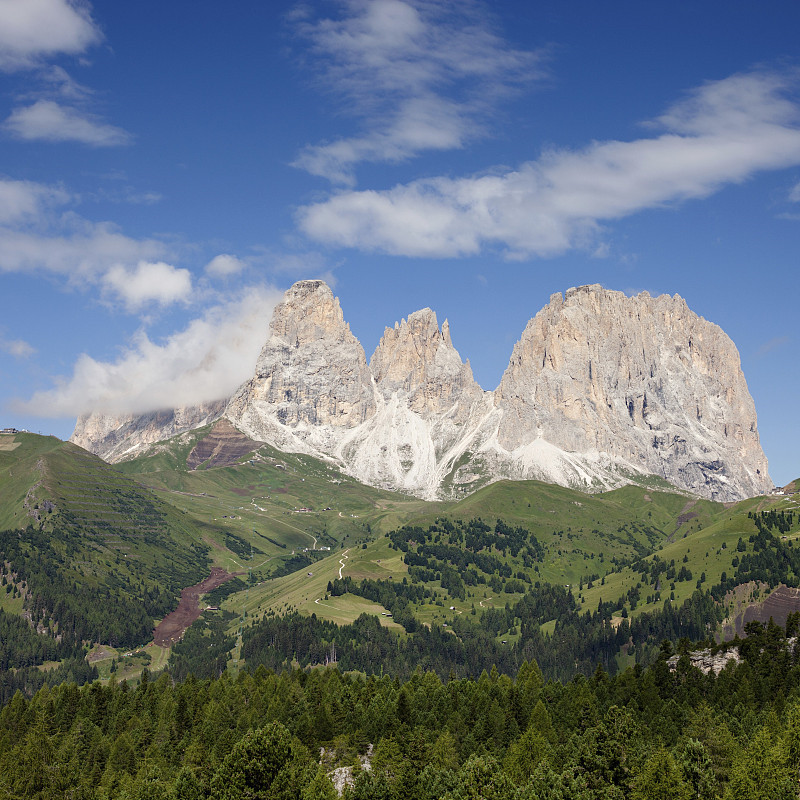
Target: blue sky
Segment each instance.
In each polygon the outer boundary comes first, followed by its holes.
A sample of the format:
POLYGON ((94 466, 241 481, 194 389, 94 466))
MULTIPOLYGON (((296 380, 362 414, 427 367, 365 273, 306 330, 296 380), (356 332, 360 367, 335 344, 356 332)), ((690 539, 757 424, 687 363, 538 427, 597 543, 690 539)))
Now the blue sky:
POLYGON ((279 294, 298 278, 323 277, 333 284, 349 323, 370 356, 386 326, 426 305, 450 320, 453 341, 485 389, 495 388, 527 321, 557 292, 589 282, 624 291, 681 294, 693 310, 722 327, 739 347, 773 480, 781 485, 800 475, 798 344, 800 207, 800 7, 797 3, 691 2, 444 2, 440 0, 275 0, 71 3, 66 0, 0 0, 0 386, 3 424, 69 437, 77 414, 94 409, 117 413, 184 404, 229 393, 249 375, 279 294))

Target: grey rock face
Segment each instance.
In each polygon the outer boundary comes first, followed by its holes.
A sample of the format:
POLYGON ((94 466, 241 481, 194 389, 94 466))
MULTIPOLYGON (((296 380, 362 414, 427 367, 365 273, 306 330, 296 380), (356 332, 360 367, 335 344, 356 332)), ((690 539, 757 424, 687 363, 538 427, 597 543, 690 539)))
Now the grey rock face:
POLYGON ((370 361, 370 367, 379 391, 387 400, 398 392, 403 394, 410 409, 424 417, 430 417, 447 412, 457 405, 462 415, 472 402, 483 397, 483 391, 474 380, 469 362, 465 364, 453 346, 447 320, 443 324, 440 331, 435 312, 428 308, 413 313, 392 328, 387 327, 370 361))
MULTIPOLYGON (((223 414, 246 435, 288 451, 309 453, 333 461, 362 482, 428 497, 461 495, 497 478, 535 478, 588 489, 622 486, 636 475, 658 475, 676 486, 716 500, 735 500, 772 489, 757 432, 755 409, 742 374, 737 349, 721 329, 690 311, 681 297, 639 295, 631 297, 593 285, 558 294, 526 325, 497 391, 484 393, 452 344, 447 321, 439 328, 435 313, 424 308, 386 330, 368 365, 361 345, 352 334, 329 287, 321 281, 299 281, 287 293, 274 312, 269 337, 257 361, 254 376, 239 388, 223 414)), ((142 438, 170 428, 145 417, 121 420, 80 419, 73 440, 113 460, 142 438)), ((184 411, 184 418, 210 419, 208 408, 184 411)))
POLYGON ((206 425, 221 417, 227 405, 227 398, 215 402, 199 404, 195 406, 149 412, 145 414, 111 415, 96 412, 79 416, 70 441, 113 463, 133 458, 148 446, 180 434, 206 425))
POLYGON ((355 428, 375 413, 376 402, 374 386, 363 348, 344 321, 339 302, 323 281, 300 281, 292 286, 275 309, 270 327, 271 334, 257 361, 254 377, 239 389, 228 405, 226 416, 247 435, 262 441, 273 441, 280 446, 290 445, 293 438, 308 444, 309 452, 319 449, 324 453, 339 439, 335 431, 355 428))
POLYGON ((658 475, 675 485, 714 499, 731 500, 768 491, 772 486, 758 436, 755 409, 744 378, 735 346, 721 329, 690 311, 682 297, 662 295, 653 299, 647 292, 632 297, 597 286, 586 286, 553 296, 549 304, 530 321, 516 347, 494 398, 503 415, 497 431, 497 442, 509 452, 541 439, 567 453, 614 462, 622 469, 658 475))

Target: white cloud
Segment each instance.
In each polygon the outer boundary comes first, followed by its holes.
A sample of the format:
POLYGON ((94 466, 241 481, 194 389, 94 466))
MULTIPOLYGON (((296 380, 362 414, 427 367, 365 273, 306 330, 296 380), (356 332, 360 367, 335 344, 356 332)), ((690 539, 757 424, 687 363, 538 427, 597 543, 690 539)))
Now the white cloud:
POLYGON ((360 162, 401 162, 421 151, 461 148, 467 140, 480 136, 492 110, 513 84, 540 76, 537 54, 516 50, 492 31, 487 14, 474 2, 447 3, 436 0, 343 0, 344 14, 341 19, 326 19, 301 25, 299 30, 311 40, 315 53, 325 68, 325 78, 333 90, 344 97, 348 110, 363 121, 364 134, 304 148, 294 165, 339 183, 353 185, 353 168, 360 162))
POLYGON ((139 240, 128 237, 121 233, 111 223, 93 223, 70 216, 65 231, 53 232, 49 230, 25 230, 0 227, 0 272, 48 272, 63 275, 76 284, 96 282, 113 264, 135 264, 142 260, 160 259, 168 255, 168 248, 161 242, 154 240, 139 240))
POLYGON ((206 265, 205 270, 207 274, 213 277, 219 277, 224 278, 239 274, 246 268, 246 263, 234 256, 229 254, 220 254, 214 258, 206 265))
POLYGON ((27 401, 17 403, 16 408, 22 412, 44 417, 77 416, 92 410, 112 414, 141 413, 152 410, 173 408, 221 399, 231 395, 252 374, 257 356, 267 337, 272 310, 283 294, 270 287, 256 286, 244 290, 238 299, 214 307, 162 342, 154 342, 141 331, 115 362, 101 362, 84 353, 78 358, 71 377, 55 378, 56 388, 37 393, 27 401))
POLYGON ((72 107, 61 105, 51 100, 40 99, 32 105, 15 109, 3 124, 4 129, 17 138, 30 141, 66 142, 73 141, 97 147, 105 147, 129 144, 133 138, 127 132, 120 128, 101 122, 96 116, 72 107))
POLYGON ((448 257, 475 255, 487 246, 502 246, 509 257, 552 256, 578 246, 595 251, 601 224, 647 209, 712 194, 726 184, 741 182, 757 172, 800 164, 800 108, 785 96, 793 87, 785 76, 758 71, 705 84, 654 122, 667 130, 660 136, 632 141, 595 142, 582 150, 552 150, 514 170, 457 179, 441 177, 416 181, 384 191, 347 191, 299 210, 299 225, 311 237, 334 245, 413 256, 448 257))
POLYGON ((23 340, 11 340, 0 337, 0 351, 4 352, 17 358, 27 358, 35 353, 36 349, 27 342, 23 340))
POLYGON ((0 178, 0 272, 52 273, 64 276, 73 284, 98 283, 115 264, 130 267, 144 261, 161 261, 171 256, 170 248, 162 242, 151 239, 139 240, 123 235, 113 223, 88 221, 59 206, 67 205, 75 198, 59 187, 0 178))
POLYGON ((102 39, 102 34, 91 18, 88 3, 68 0, 0 0, 0 69, 11 70, 35 66, 41 58, 59 53, 78 54, 102 39))
POLYGON ((19 222, 35 218, 42 214, 48 205, 66 203, 70 196, 61 189, 28 181, 11 180, 0 178, 0 225, 19 222))
POLYGON ((789 202, 800 202, 800 182, 791 189, 788 198, 789 202))
POLYGON ((191 273, 186 269, 178 268, 163 262, 152 262, 140 261, 134 268, 127 268, 119 264, 113 265, 101 279, 105 292, 121 299, 128 311, 137 311, 151 303, 155 303, 163 307, 178 302, 187 302, 190 298, 192 291, 191 273))

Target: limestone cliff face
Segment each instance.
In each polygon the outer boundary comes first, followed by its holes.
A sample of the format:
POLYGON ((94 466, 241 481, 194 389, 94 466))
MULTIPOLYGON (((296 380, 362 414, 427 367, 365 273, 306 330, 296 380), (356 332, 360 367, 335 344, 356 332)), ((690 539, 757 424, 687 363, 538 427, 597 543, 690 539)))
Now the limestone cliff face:
POLYGON ((202 403, 195 406, 150 412, 145 414, 112 415, 96 412, 79 417, 70 441, 113 463, 135 457, 148 446, 180 434, 206 425, 221 417, 227 405, 227 398, 214 402, 202 403))
POLYGON ((300 281, 292 286, 275 309, 270 327, 271 334, 256 363, 254 377, 239 389, 229 403, 225 415, 248 436, 292 449, 326 452, 337 443, 336 431, 354 428, 374 414, 376 406, 375 390, 363 348, 344 321, 339 302, 323 281, 300 281))
POLYGON ((427 308, 413 313, 392 328, 387 328, 370 362, 379 400, 376 415, 351 436, 341 453, 350 472, 365 482, 389 488, 400 488, 431 499, 437 496, 443 480, 473 438, 490 407, 491 398, 474 380, 469 363, 464 363, 452 343, 447 321, 439 328, 435 313, 427 308))
MULTIPOLYGON (((630 296, 589 285, 557 294, 526 326, 496 392, 484 392, 453 346, 447 321, 440 328, 434 311, 424 308, 386 330, 369 364, 329 287, 321 281, 300 281, 290 288, 273 313, 269 337, 257 361, 253 375, 228 402, 223 415, 248 437, 293 452, 304 452, 336 462, 345 471, 368 484, 410 492, 426 498, 462 495, 498 478, 535 478, 592 490, 622 485, 637 475, 657 475, 677 486, 717 500, 735 500, 772 489, 758 436, 754 406, 742 374, 737 349, 721 329, 693 313, 679 296, 630 296)), ((208 422, 222 414, 221 404, 121 419, 93 415, 80 419, 72 440, 113 461, 134 454, 139 446, 208 422)))
POLYGON ((447 412, 457 405, 463 414, 472 402, 483 398, 483 391, 474 380, 469 362, 464 363, 452 343, 447 319, 439 330, 436 314, 427 308, 413 313, 392 328, 387 327, 370 361, 370 368, 382 397, 389 399, 394 393, 402 393, 410 409, 426 418, 447 412))
POLYGON ((646 293, 631 297, 594 285, 569 290, 563 298, 559 293, 529 323, 516 346, 494 399, 502 415, 495 438, 499 447, 522 461, 543 441, 583 463, 584 471, 603 473, 607 467, 659 475, 675 485, 724 501, 766 492, 772 487, 757 432, 755 408, 744 379, 736 347, 720 328, 692 312, 678 295, 653 297, 646 293))

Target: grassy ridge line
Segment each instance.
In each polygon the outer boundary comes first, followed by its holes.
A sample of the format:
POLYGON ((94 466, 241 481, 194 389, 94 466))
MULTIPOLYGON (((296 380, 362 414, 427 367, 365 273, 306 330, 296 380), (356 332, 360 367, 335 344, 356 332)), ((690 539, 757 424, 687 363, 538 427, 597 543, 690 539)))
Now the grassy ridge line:
POLYGON ((327 584, 342 573, 358 580, 365 578, 400 580, 407 574, 407 568, 396 551, 390 549, 385 538, 366 548, 349 548, 344 559, 345 549, 334 552, 309 567, 283 577, 254 584, 248 590, 236 593, 224 601, 223 608, 239 615, 246 613, 249 618, 256 618, 270 612, 279 613, 295 610, 345 624, 352 622, 363 612, 377 614, 383 624, 400 628, 381 613, 387 610, 362 598, 325 598, 327 584))
POLYGON ((3 435, 0 441, 4 448, 16 445, 13 449, 0 449, 0 483, 2 490, 0 497, 0 529, 24 528, 32 519, 25 510, 24 504, 28 490, 43 478, 41 467, 36 465, 44 455, 64 446, 63 442, 55 437, 44 437, 31 434, 17 434, 13 436, 3 435))

